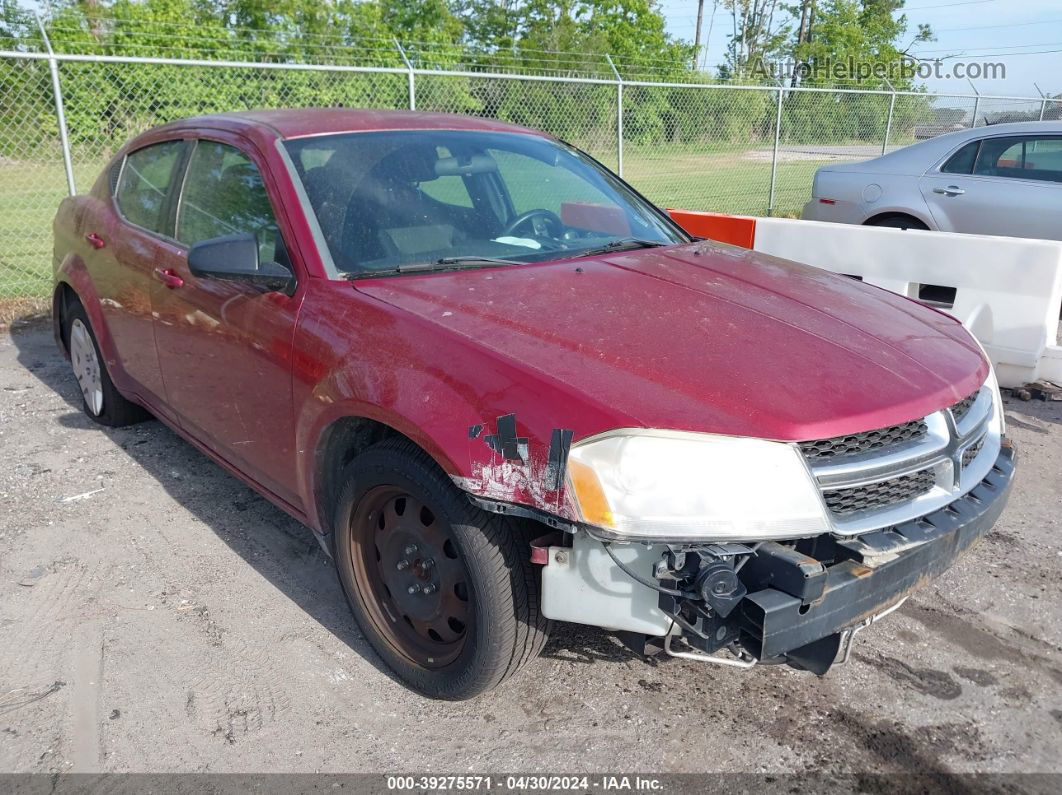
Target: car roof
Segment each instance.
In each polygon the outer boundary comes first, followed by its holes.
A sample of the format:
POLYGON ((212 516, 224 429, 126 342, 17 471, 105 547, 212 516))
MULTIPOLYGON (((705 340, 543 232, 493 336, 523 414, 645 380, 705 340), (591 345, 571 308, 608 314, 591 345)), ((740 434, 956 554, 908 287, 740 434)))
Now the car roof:
POLYGON ((857 162, 844 162, 824 166, 819 170, 864 173, 902 174, 911 175, 923 173, 952 152, 968 142, 992 136, 1041 134, 1045 133, 1062 135, 1062 121, 1038 121, 995 124, 947 133, 900 148, 875 158, 857 162))
POLYGON ((950 137, 951 140, 971 140, 990 135, 1011 134, 1019 135, 1045 133, 1062 134, 1062 121, 1052 120, 1050 121, 1036 121, 1014 122, 985 125, 945 134, 941 138, 950 137))
POLYGON ((1024 135, 1044 133, 1062 134, 1062 121, 1032 121, 995 124, 971 128, 944 134, 897 151, 897 153, 908 151, 915 157, 923 152, 934 157, 938 152, 942 154, 963 143, 986 137, 1004 135, 1024 135))
POLYGON ((294 108, 290 109, 267 109, 214 114, 180 120, 166 125, 159 129, 218 128, 244 132, 250 127, 262 131, 269 130, 278 138, 289 139, 339 133, 405 130, 459 130, 518 133, 545 136, 542 132, 496 120, 453 114, 400 110, 335 108, 294 108))

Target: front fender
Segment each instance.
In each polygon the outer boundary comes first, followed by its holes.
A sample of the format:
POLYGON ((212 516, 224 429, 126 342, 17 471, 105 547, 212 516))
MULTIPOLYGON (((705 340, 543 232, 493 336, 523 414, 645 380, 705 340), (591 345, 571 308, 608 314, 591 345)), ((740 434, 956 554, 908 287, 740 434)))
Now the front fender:
POLYGON ((328 428, 338 420, 349 417, 370 419, 394 429, 420 446, 461 489, 480 497, 522 505, 570 519, 572 515, 563 492, 568 446, 574 441, 635 420, 618 415, 581 392, 409 314, 367 301, 340 326, 308 295, 296 337, 293 369, 298 488, 313 527, 327 528, 329 518, 318 515, 316 495, 322 492, 316 454, 328 428))

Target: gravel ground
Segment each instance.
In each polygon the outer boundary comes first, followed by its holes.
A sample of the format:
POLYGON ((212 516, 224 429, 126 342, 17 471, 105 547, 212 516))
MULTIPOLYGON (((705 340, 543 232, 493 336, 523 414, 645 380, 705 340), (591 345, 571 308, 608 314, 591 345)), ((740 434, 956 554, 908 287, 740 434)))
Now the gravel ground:
POLYGON ((412 772, 733 771, 906 772, 1058 772, 1062 767, 1062 518, 1062 403, 1009 401, 1006 414, 1021 458, 1016 490, 998 528, 951 570, 886 620, 861 635, 851 662, 820 679, 777 666, 744 672, 677 660, 643 661, 601 630, 567 625, 556 630, 543 658, 499 691, 459 704, 428 702, 389 678, 353 624, 329 561, 306 530, 214 465, 156 421, 117 431, 95 427, 81 414, 76 386, 45 327, 0 336, 0 446, 7 464, 0 473, 0 771, 321 771, 412 772))

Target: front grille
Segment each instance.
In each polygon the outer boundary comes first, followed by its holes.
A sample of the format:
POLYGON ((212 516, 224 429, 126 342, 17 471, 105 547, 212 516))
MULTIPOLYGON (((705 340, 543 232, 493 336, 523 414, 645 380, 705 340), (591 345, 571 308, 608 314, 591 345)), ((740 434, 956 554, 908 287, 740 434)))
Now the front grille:
POLYGON ((923 438, 927 433, 927 426, 924 420, 919 419, 887 428, 844 436, 798 443, 799 447, 807 459, 812 461, 859 454, 923 438))
POLYGON ((962 467, 964 468, 970 464, 977 456, 983 446, 985 441, 985 437, 983 437, 976 442, 965 449, 962 455, 962 467))
POLYGON ((926 469, 913 474, 901 476, 861 486, 822 492, 827 506, 835 515, 846 515, 861 511, 887 507, 914 499, 930 491, 935 484, 935 475, 932 469, 926 469))
POLYGON ((956 423, 960 422, 964 416, 968 413, 976 400, 979 392, 975 392, 949 408, 956 423))

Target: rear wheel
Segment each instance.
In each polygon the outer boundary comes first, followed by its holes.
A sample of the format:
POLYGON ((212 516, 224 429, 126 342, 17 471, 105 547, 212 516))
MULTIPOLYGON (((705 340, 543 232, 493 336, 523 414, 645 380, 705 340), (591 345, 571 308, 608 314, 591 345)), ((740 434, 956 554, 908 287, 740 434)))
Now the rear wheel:
POLYGON ((493 688, 538 655, 548 635, 548 623, 538 611, 538 573, 529 561, 531 523, 486 513, 472 506, 425 454, 406 440, 388 440, 369 449, 349 464, 335 514, 337 570, 355 618, 374 649, 403 682, 431 698, 464 699, 493 688))
POLYGON ((83 398, 83 410, 90 418, 103 425, 115 427, 129 425, 148 419, 150 415, 141 407, 128 400, 118 392, 110 377, 84 308, 77 303, 67 309, 64 325, 64 333, 72 368, 83 398))
POLYGON ((867 225, 890 228, 928 230, 928 226, 921 221, 911 216, 903 215, 893 215, 883 217, 869 221, 867 225))

